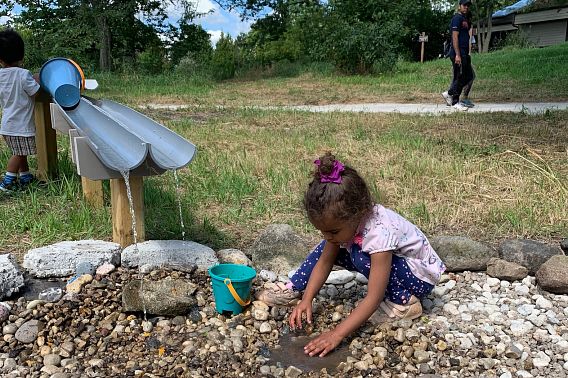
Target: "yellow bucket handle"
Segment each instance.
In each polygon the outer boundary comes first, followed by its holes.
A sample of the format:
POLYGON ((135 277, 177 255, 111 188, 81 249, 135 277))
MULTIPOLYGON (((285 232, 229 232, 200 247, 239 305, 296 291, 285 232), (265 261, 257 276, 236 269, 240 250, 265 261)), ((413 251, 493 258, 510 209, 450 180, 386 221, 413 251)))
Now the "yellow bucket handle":
POLYGON ((230 279, 229 278, 225 278, 223 282, 226 285, 233 297, 240 305, 244 307, 250 304, 251 303, 251 299, 250 296, 246 302, 242 300, 234 288, 230 279))

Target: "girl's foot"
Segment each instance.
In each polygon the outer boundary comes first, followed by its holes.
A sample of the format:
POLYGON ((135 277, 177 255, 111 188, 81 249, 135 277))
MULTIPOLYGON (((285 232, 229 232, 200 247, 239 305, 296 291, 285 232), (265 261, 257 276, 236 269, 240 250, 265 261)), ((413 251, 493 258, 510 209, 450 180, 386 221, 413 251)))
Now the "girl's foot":
POLYGON ((369 319, 370 324, 376 325, 387 322, 404 319, 416 319, 422 315, 422 307, 420 301, 417 297, 413 296, 406 305, 400 305, 392 302, 386 299, 380 304, 378 309, 373 313, 369 319))
POLYGON ((266 283, 264 289, 256 293, 256 299, 265 303, 269 306, 292 306, 296 305, 299 301, 300 293, 293 290, 283 283, 279 282, 277 283, 266 283))

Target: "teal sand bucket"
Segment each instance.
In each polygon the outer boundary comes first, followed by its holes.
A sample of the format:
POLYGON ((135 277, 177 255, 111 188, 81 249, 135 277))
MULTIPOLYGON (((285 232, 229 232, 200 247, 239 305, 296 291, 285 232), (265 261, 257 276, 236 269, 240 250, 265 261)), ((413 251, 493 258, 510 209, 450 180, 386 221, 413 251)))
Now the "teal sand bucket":
POLYGON ((221 314, 225 312, 232 312, 232 314, 238 314, 242 312, 243 308, 251 303, 251 293, 252 281, 256 275, 256 271, 248 266, 236 264, 219 264, 209 268, 208 272, 212 279, 212 285, 216 308, 217 312, 221 314))
POLYGON ((39 74, 40 84, 47 92, 51 94, 55 102, 64 108, 73 108, 79 103, 82 80, 82 75, 78 68, 69 60, 65 58, 55 58, 46 62, 42 67, 39 74))

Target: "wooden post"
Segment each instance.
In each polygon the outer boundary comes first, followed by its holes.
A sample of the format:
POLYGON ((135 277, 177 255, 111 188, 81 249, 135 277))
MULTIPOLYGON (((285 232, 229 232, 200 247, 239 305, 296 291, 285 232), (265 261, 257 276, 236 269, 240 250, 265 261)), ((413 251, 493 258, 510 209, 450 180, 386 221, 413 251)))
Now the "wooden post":
POLYGON ((421 63, 423 63, 424 59, 425 46, 425 42, 427 42, 428 38, 425 34, 425 32, 422 32, 419 38, 419 40, 421 43, 421 63))
POLYGON ((38 166, 36 175, 40 180, 45 181, 57 175, 57 143, 55 130, 52 128, 50 112, 50 96, 41 89, 37 94, 34 111, 36 130, 37 162, 38 166))
POLYGON ((102 181, 100 180, 94 181, 82 176, 81 175, 81 180, 82 184, 83 194, 87 203, 96 208, 103 208, 103 196, 102 181))
MULTIPOLYGON (((124 179, 111 179, 110 182, 112 213, 113 231, 113 241, 120 244, 124 248, 134 243, 134 237, 132 229, 132 220, 126 186, 124 179)), ((143 177, 130 177, 129 180, 132 197, 132 202, 136 223, 137 243, 145 240, 144 206, 143 199, 143 177)))

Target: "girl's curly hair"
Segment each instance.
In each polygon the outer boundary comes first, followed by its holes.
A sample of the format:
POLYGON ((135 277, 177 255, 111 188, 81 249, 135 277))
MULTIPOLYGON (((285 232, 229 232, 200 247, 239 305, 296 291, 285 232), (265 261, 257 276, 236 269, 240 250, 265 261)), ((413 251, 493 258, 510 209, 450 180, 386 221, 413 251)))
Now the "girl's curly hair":
POLYGON ((320 161, 313 174, 313 179, 310 183, 304 197, 303 203, 308 217, 311 221, 320 219, 325 216, 330 216, 343 221, 358 221, 371 212, 374 204, 374 202, 367 185, 362 177, 358 174, 356 170, 346 165, 341 173, 341 183, 325 182, 321 182, 322 175, 326 176, 332 173, 336 163, 335 156, 328 152, 325 155, 319 158, 320 161))

